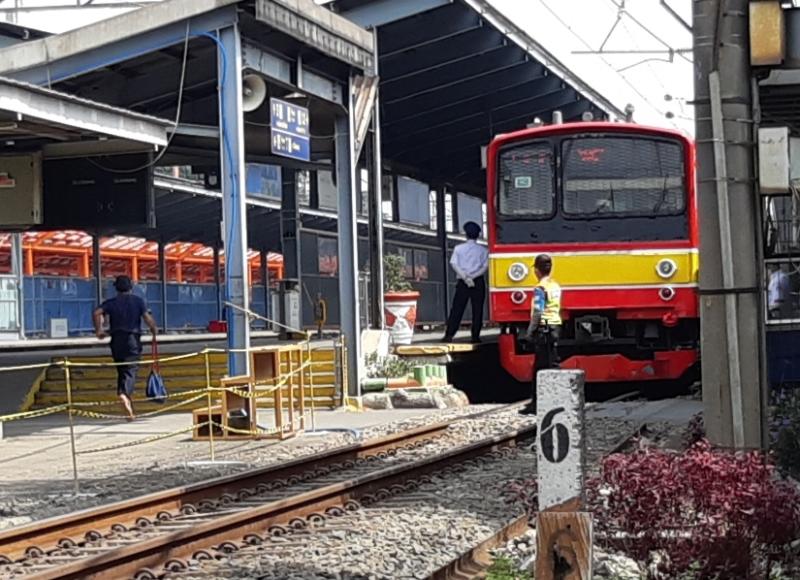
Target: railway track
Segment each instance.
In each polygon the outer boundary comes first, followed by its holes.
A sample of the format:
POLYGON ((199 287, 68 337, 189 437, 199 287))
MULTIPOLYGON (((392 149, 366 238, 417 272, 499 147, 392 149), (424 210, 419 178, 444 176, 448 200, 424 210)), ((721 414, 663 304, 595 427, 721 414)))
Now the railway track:
MULTIPOLYGON (((363 517, 370 506, 397 503, 393 510, 414 510, 435 496, 414 494, 434 479, 493 459, 498 460, 536 433, 533 420, 517 416, 518 405, 511 405, 391 435, 272 466, 83 511, 0 532, 0 578, 134 578, 141 580, 164 578, 235 577, 232 572, 204 573, 204 567, 248 551, 283 556, 287 541, 307 542, 318 534, 329 534, 339 526, 365 526, 348 522, 348 518, 363 517)), ((460 577, 447 570, 464 569, 464 561, 480 561, 475 550, 466 550, 454 564, 445 562, 434 578, 460 577)), ((506 520, 490 529, 504 528, 480 542, 483 555, 511 532, 506 520)), ((618 445, 604 445, 604 453, 618 445)))
MULTIPOLYGON (((362 479, 377 471, 380 464, 397 463, 392 468, 412 466, 419 457, 434 456, 453 446, 454 442, 431 445, 457 426, 482 421, 495 416, 514 415, 519 405, 508 406, 480 412, 304 457, 290 462, 177 488, 37 522, 0 533, 0 577, 73 578, 92 578, 95 563, 99 574, 109 556, 119 552, 132 553, 133 548, 156 544, 176 534, 186 535, 187 530, 224 527, 229 519, 237 520, 265 505, 278 504, 276 518, 296 506, 289 499, 362 479)), ((138 570, 137 564, 123 569, 111 567, 97 577, 121 577, 138 570)))

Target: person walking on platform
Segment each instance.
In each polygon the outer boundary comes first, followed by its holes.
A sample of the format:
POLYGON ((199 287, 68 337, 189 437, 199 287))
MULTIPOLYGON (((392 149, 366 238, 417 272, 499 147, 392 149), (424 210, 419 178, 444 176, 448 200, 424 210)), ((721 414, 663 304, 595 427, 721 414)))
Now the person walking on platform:
POLYGON ((486 295, 486 286, 484 275, 488 268, 488 249, 476 243, 482 229, 474 222, 469 221, 464 226, 467 242, 455 246, 450 263, 458 278, 455 295, 442 342, 451 342, 455 335, 461 322, 467 303, 471 302, 472 319, 471 332, 473 343, 479 343, 483 319, 483 306, 486 295))
POLYGON ((106 335, 104 328, 104 318, 108 318, 111 350, 113 361, 119 363, 117 367, 117 393, 129 420, 133 420, 135 416, 131 399, 137 378, 138 364, 142 354, 141 337, 141 321, 143 320, 150 330, 155 342, 157 331, 157 326, 143 299, 132 293, 133 285, 129 276, 118 276, 115 281, 114 286, 117 292, 116 296, 106 301, 94 311, 94 325, 97 338, 102 340, 106 335))
POLYGON ((561 289, 558 283, 551 278, 552 266, 552 260, 550 256, 545 254, 541 254, 536 257, 534 264, 534 272, 538 280, 538 284, 534 291, 531 313, 531 320, 526 335, 528 341, 533 342, 535 357, 532 384, 532 401, 520 412, 524 414, 535 414, 537 399, 537 374, 540 370, 559 368, 558 343, 562 322, 560 317, 561 301, 561 289))

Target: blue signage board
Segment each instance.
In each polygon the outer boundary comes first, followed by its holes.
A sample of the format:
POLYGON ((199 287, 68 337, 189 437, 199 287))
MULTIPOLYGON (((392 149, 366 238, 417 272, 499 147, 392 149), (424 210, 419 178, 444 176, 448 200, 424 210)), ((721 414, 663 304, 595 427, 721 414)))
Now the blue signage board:
POLYGON ((247 195, 255 198, 272 199, 280 200, 282 196, 282 191, 281 168, 278 166, 250 163, 246 165, 246 179, 247 195))
POLYGON ((271 150, 273 154, 303 161, 310 161, 310 137, 309 130, 310 120, 308 109, 272 97, 270 101, 271 119, 271 150))

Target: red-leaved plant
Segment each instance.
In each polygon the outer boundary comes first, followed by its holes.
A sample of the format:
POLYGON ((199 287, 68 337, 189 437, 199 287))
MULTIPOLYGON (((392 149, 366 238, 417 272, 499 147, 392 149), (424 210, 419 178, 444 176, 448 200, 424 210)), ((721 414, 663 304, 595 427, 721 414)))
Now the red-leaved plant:
MULTIPOLYGON (((777 479, 772 465, 759 453, 731 453, 714 450, 706 441, 701 441, 682 453, 651 449, 608 456, 603 461, 600 475, 587 483, 587 500, 594 517, 595 538, 600 547, 623 553, 643 563, 652 562, 654 554, 661 554, 658 565, 649 567, 652 578, 677 578, 691 571, 691 578, 723 580, 768 578, 774 562, 785 563, 791 555, 790 544, 800 536, 800 494, 790 485, 777 479)), ((524 502, 529 510, 535 513, 535 486, 520 481, 511 483, 508 491, 512 500, 524 502)))

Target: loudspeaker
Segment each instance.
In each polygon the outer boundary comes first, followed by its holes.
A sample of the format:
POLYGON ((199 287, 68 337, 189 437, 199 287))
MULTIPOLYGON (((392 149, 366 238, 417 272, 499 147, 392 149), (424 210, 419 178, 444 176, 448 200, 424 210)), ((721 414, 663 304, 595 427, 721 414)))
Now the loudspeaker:
POLYGON ((255 74, 248 74, 243 77, 242 87, 243 99, 243 108, 244 112, 252 112, 259 108, 265 100, 267 95, 267 87, 263 78, 255 74))

